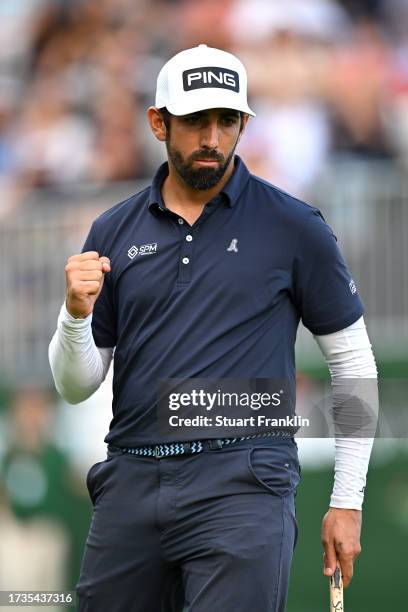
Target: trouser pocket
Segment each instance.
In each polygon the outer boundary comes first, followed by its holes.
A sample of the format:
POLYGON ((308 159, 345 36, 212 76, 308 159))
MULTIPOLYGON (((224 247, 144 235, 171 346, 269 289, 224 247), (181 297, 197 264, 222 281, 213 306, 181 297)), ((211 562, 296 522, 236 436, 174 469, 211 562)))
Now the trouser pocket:
POLYGON ((118 456, 111 456, 104 460, 94 463, 88 471, 86 478, 86 485, 92 504, 95 505, 100 496, 105 489, 110 476, 111 476, 113 468, 118 456))
POLYGON ((248 467, 250 475, 255 482, 266 490, 275 495, 282 497, 294 493, 300 480, 299 462, 297 456, 297 449, 295 445, 291 444, 286 445, 280 444, 266 446, 255 446, 248 450, 248 467))

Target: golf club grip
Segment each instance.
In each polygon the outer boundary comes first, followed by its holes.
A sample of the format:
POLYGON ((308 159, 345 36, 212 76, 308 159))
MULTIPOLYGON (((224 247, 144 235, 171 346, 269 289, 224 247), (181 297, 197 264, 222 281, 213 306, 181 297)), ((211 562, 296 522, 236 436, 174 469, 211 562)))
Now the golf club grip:
POLYGON ((337 566, 333 576, 330 577, 330 612, 344 612, 343 595, 343 583, 342 579, 341 570, 339 566, 337 566))

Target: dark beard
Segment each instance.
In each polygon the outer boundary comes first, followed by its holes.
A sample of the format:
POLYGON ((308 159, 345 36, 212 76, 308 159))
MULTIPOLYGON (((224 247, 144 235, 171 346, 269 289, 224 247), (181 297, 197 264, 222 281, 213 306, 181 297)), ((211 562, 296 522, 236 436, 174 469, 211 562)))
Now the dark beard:
POLYGON ((227 158, 213 150, 202 150, 194 153, 184 162, 179 151, 173 148, 167 140, 166 145, 169 160, 173 165, 179 175, 190 188, 197 190, 206 190, 214 188, 224 175, 231 161, 235 151, 236 145, 233 148, 227 158), (218 168, 193 168, 193 162, 199 159, 217 160, 220 164, 218 168))

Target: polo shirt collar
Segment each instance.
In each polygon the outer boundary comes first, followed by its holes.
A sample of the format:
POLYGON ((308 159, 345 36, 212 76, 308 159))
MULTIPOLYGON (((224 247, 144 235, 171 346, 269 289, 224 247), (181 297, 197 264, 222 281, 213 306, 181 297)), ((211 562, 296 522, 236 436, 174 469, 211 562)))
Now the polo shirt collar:
POLYGON ((242 160, 238 155, 235 155, 235 168, 229 180, 221 192, 227 196, 230 206, 235 205, 248 182, 250 177, 250 174, 246 166, 242 160))
MULTIPOLYGON (((227 203, 232 207, 238 200, 249 179, 250 174, 242 159, 237 155, 235 155, 234 162, 235 166, 234 171, 227 183, 219 195, 224 195, 227 203)), ((151 186, 148 202, 148 207, 151 212, 156 213, 158 208, 165 208, 161 193, 161 188, 165 178, 168 174, 168 162, 164 162, 158 169, 153 179, 151 186)))

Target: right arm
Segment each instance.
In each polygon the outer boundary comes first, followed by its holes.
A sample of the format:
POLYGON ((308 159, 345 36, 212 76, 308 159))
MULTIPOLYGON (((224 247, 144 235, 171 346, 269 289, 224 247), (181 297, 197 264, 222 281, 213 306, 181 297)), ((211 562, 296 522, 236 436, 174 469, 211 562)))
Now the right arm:
POLYGON ((110 271, 110 263, 108 258, 99 256, 98 252, 86 252, 69 258, 65 268, 67 287, 67 296, 59 314, 57 328, 49 346, 49 360, 56 388, 60 395, 70 403, 75 404, 85 400, 97 390, 105 378, 112 358, 113 348, 97 348, 92 333, 92 314, 94 305, 100 294, 103 285, 105 273, 110 271))

